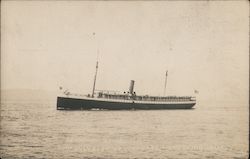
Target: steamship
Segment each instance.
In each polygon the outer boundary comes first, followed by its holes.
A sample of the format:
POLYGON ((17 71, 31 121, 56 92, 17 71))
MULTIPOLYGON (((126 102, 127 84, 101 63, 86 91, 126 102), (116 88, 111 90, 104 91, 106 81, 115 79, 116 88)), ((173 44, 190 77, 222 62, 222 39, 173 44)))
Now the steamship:
POLYGON ((125 92, 121 93, 114 91, 95 90, 95 88, 98 66, 98 60, 96 63, 96 69, 94 78, 94 82, 92 92, 92 94, 84 95, 73 94, 65 90, 63 95, 57 97, 57 110, 127 110, 134 109, 136 110, 141 109, 145 110, 152 109, 150 110, 157 109, 191 109, 196 103, 195 97, 191 96, 165 96, 166 87, 167 81, 167 77, 168 73, 166 72, 165 84, 164 91, 164 96, 137 95, 134 91, 134 87, 135 81, 131 79, 129 90, 125 92))

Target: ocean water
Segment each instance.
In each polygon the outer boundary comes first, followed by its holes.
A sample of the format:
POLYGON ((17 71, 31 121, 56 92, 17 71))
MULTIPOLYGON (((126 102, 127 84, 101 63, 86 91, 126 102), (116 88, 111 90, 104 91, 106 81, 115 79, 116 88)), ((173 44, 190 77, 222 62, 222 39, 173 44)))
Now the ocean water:
POLYGON ((248 158, 248 110, 247 106, 214 106, 196 105, 195 109, 187 110, 142 110, 120 111, 62 111, 56 110, 56 103, 52 102, 41 102, 37 103, 19 102, 8 102, 1 104, 1 132, 0 157, 10 159, 30 158, 34 159, 45 158, 49 159, 92 158, 113 158, 117 159, 122 158, 186 158, 209 158, 241 159, 248 158))

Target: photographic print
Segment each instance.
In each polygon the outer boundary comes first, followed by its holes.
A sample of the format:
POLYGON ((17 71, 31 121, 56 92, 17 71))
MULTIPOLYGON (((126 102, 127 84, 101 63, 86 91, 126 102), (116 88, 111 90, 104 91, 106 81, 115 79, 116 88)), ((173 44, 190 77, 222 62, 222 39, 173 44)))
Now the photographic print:
POLYGON ((7 1, 1 1, 1 90, 0 157, 6 159, 134 159, 247 159, 249 152, 249 1, 99 1, 70 1, 66 0, 42 1, 7 1))

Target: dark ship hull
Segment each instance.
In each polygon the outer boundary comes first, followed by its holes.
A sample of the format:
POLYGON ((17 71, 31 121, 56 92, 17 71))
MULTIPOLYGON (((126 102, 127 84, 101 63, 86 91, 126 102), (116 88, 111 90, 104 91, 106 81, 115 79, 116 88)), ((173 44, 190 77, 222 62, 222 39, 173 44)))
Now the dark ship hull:
POLYGON ((57 97, 57 109, 60 110, 89 110, 93 109, 116 110, 129 110, 133 109, 138 110, 147 110, 168 109, 190 109, 195 105, 195 101, 181 102, 147 102, 128 100, 116 100, 105 100, 93 98, 88 98, 84 99, 80 98, 60 97, 57 97))

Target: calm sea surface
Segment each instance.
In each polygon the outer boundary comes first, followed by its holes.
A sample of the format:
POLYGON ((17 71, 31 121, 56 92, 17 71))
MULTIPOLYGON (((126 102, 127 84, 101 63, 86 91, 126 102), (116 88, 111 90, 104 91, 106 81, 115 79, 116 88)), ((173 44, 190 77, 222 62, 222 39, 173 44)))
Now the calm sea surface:
POLYGON ((63 159, 78 158, 198 158, 248 158, 248 108, 239 106, 201 106, 197 105, 193 110, 150 110, 146 111, 142 110, 130 111, 62 111, 56 110, 56 104, 52 102, 37 103, 19 102, 1 103, 1 132, 0 157, 13 159, 18 158, 30 158, 34 159, 43 158, 54 159, 59 158, 63 159))

